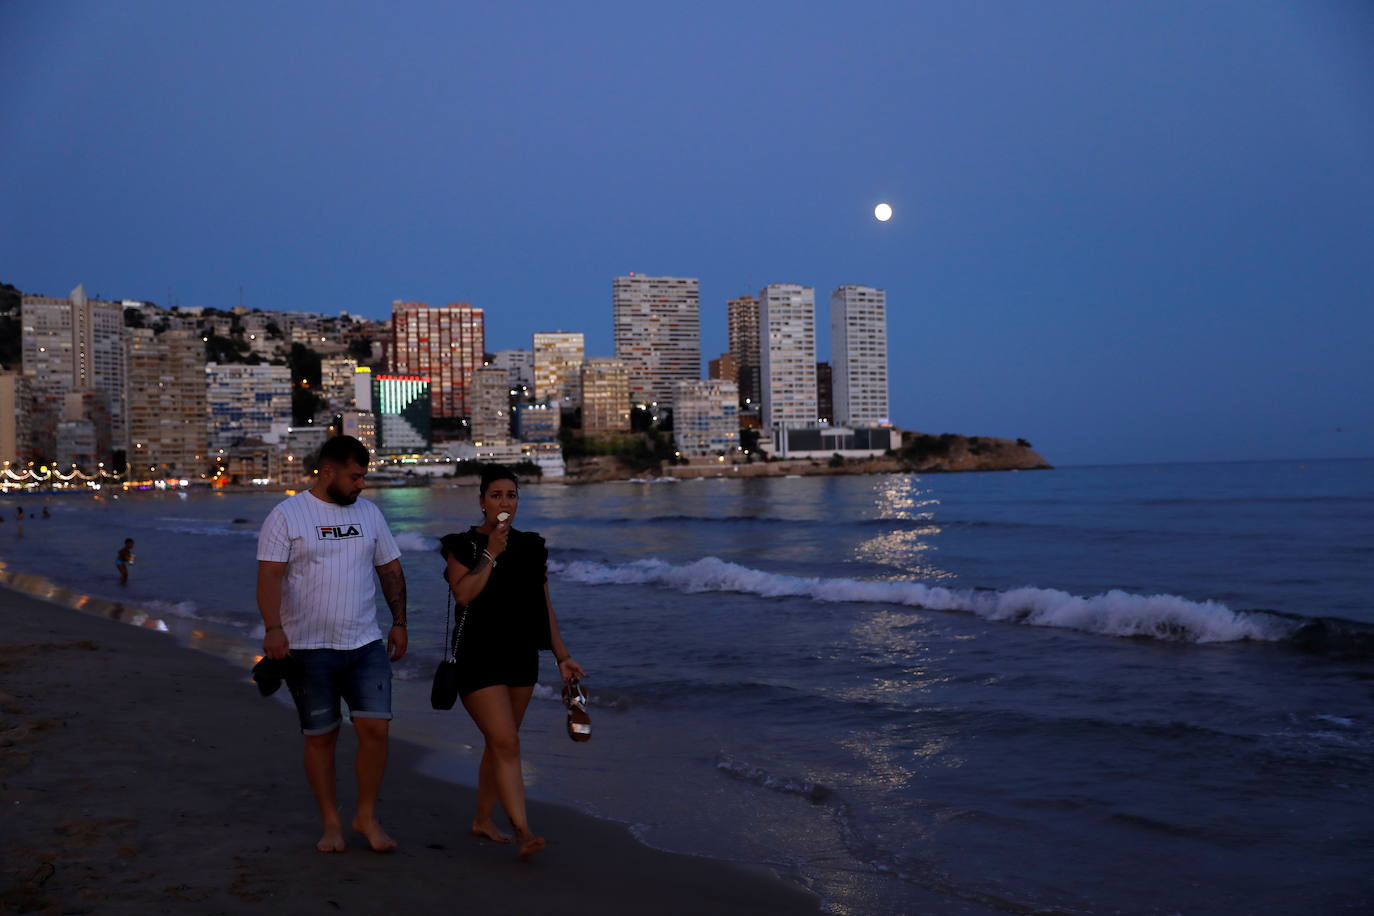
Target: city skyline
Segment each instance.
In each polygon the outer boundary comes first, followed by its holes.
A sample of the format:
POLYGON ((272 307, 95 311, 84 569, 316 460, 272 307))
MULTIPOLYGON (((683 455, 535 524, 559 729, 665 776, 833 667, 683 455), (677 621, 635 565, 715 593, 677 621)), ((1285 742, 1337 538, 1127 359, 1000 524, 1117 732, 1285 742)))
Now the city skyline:
MULTIPOLYGON (((531 332, 578 326, 590 357, 614 355, 605 281, 629 273, 700 278, 701 358, 727 352, 726 303, 771 283, 797 283, 821 292, 859 283, 888 291, 891 419, 905 429, 1028 438, 1054 463, 1358 456, 1374 453, 1374 423, 1364 405, 1372 383, 1362 342, 1372 337, 1374 160, 1374 9, 1352 0, 1289 4, 1264 0, 1156 8, 1066 2, 991 10, 959 4, 857 5, 803 11, 767 4, 644 11, 612 4, 577 14, 419 3, 388 11, 304 3, 281 9, 223 10, 144 0, 111 7, 5 4, 0 20, 14 50, 1 64, 0 126, 8 137, 0 200, 22 218, 0 227, 0 282, 56 297, 82 281, 93 295, 205 306, 353 312, 380 321, 390 301, 471 302, 487 311, 489 350, 520 346, 531 332), (633 42, 622 23, 646 17, 656 42, 633 42), (455 56, 450 45, 463 34, 486 36, 455 56), (891 221, 874 219, 877 202, 892 204, 891 221)), ((819 318, 817 355, 831 354, 828 322, 819 318)))
MULTIPOLYGON (((677 457, 752 460, 741 427, 759 427, 734 379, 720 380, 718 359, 702 379, 696 278, 630 276, 614 278, 613 308, 622 358, 587 358, 582 332, 534 332, 531 351, 486 351, 483 309, 462 302, 432 309, 426 303, 395 300, 387 321, 373 322, 341 311, 338 317, 308 312, 163 308, 131 297, 112 302, 89 297, 80 283, 65 299, 26 294, 20 298, 19 360, 5 370, 14 377, 15 410, 0 418, 0 432, 12 458, 94 468, 104 458, 154 473, 166 470, 205 477, 227 459, 258 482, 274 478, 328 426, 392 451, 400 441, 426 452, 432 442, 430 416, 416 426, 417 390, 381 401, 403 403, 406 420, 384 404, 371 420, 375 383, 391 378, 424 385, 423 404, 449 428, 442 441, 471 441, 481 455, 510 454, 512 438, 527 439, 518 406, 529 399, 570 414, 571 426, 592 437, 630 434, 632 406, 673 408, 684 393, 693 404, 679 419, 677 457), (125 436, 112 405, 130 405, 133 426, 125 436)), ((778 327, 768 325, 769 359, 758 360, 775 417, 764 400, 764 433, 775 448, 790 449, 776 428, 828 425, 831 413, 828 364, 815 362, 814 295, 810 288, 774 284, 759 293, 764 304, 781 295, 792 311, 778 327), (791 339, 798 332, 806 342, 799 350, 791 339)), ((831 294, 831 313, 841 341, 849 328, 865 339, 851 351, 851 378, 866 389, 861 401, 877 408, 846 418, 846 426, 886 425, 885 293, 868 287, 844 287, 831 294)), ((552 470, 557 457, 542 447, 540 460, 552 470)), ((630 449, 623 439, 594 448, 630 449)), ((547 441, 548 430, 538 423, 537 439, 547 441)))

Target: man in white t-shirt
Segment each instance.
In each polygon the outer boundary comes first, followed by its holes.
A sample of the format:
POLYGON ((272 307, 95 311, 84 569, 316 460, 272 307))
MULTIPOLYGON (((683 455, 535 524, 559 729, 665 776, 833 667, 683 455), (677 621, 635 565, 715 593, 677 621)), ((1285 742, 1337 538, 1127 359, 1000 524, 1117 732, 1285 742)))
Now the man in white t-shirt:
POLYGON ((341 699, 346 702, 357 739, 358 804, 352 826, 380 853, 397 846, 376 820, 375 806, 386 763, 391 701, 391 664, 406 653, 406 588, 398 547, 378 507, 358 495, 363 491, 370 454, 358 439, 338 435, 321 446, 315 486, 276 505, 263 523, 258 542, 257 602, 265 625, 263 652, 268 659, 293 658, 293 673, 287 677, 305 739, 305 769, 325 827, 316 848, 323 852, 340 852, 346 849, 335 789, 335 750, 341 722, 341 699), (374 569, 393 620, 384 644, 376 619, 374 569))

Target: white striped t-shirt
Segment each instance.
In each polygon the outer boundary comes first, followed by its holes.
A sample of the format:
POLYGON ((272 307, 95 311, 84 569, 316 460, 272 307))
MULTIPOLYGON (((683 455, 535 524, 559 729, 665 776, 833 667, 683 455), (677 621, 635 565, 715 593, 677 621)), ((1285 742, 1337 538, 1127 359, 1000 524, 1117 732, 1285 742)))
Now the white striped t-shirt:
POLYGON ((281 614, 283 627, 292 648, 353 649, 382 638, 376 620, 375 568, 398 558, 402 554, 377 505, 361 497, 349 507, 322 500, 306 490, 279 503, 271 510, 259 534, 257 560, 288 563, 282 591, 281 614))

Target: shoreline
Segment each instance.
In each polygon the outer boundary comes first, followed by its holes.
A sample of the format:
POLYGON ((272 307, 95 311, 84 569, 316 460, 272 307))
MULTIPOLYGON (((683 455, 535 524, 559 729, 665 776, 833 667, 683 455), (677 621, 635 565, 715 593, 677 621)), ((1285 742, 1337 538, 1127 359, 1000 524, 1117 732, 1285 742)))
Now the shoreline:
MULTIPOLYGON (((0 676, 0 801, 9 811, 0 879, 0 909, 147 913, 185 902, 201 912, 246 913, 267 903, 283 912, 437 911, 458 904, 502 912, 817 913, 818 898, 770 870, 652 849, 636 840, 628 827, 557 805, 530 801, 531 818, 550 846, 529 864, 519 863, 509 848, 471 838, 466 831, 475 789, 424 775, 421 765, 430 749, 393 738, 379 815, 402 846, 392 855, 373 854, 354 836, 345 855, 317 854, 318 814, 300 768, 300 738, 291 709, 259 696, 245 669, 207 652, 190 652, 157 630, 155 619, 116 621, 0 585, 0 676)), ((353 739, 345 733, 339 745, 339 797, 344 815, 351 813, 353 739)))
MULTIPOLYGON (((675 465, 638 471, 625 469, 587 474, 571 472, 562 477, 530 477, 522 479, 522 486, 585 486, 604 483, 637 483, 707 479, 783 478, 821 476, 849 476, 998 473, 1054 470, 1053 466, 948 468, 942 467, 912 467, 885 459, 866 461, 853 459, 849 466, 831 467, 818 459, 778 459, 754 464, 696 465, 675 465)), ((453 477, 416 475, 415 481, 368 480, 368 489, 453 488, 477 487, 480 481, 478 474, 453 477)), ((192 483, 187 489, 203 489, 226 493, 280 493, 286 490, 309 489, 310 480, 303 480, 294 484, 283 482, 262 485, 228 484, 215 487, 202 483, 192 483)), ((58 493, 87 491, 63 491, 34 489, 12 494, 16 496, 31 494, 50 496, 58 493)))

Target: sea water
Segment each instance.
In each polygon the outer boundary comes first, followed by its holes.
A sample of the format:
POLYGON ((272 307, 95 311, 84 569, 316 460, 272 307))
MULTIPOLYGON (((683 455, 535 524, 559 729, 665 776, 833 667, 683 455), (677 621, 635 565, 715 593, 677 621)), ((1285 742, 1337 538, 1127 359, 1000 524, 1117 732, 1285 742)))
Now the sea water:
MULTIPOLYGON (((1019 473, 726 480, 525 487, 516 527, 540 531, 550 544, 551 588, 569 647, 589 672, 595 739, 575 745, 562 734, 554 668, 546 658, 525 735, 530 793, 626 823, 646 844, 764 865, 814 889, 831 913, 1361 913, 1374 904, 1374 700, 1374 460, 1075 468, 1019 473)), ((16 502, 37 514, 44 497, 28 493, 0 504, 0 552, 10 572, 24 571, 157 614, 176 632, 215 630, 251 649, 262 633, 253 600, 255 531, 280 493, 49 494, 50 517, 12 525, 16 502), (126 536, 137 540, 130 585, 119 587, 113 557, 126 536)), ((397 532, 409 584, 411 653, 398 666, 397 733, 435 747, 428 770, 471 782, 481 740, 463 713, 427 710, 428 680, 443 640, 445 604, 437 537, 478 521, 474 489, 369 490, 397 532)))

